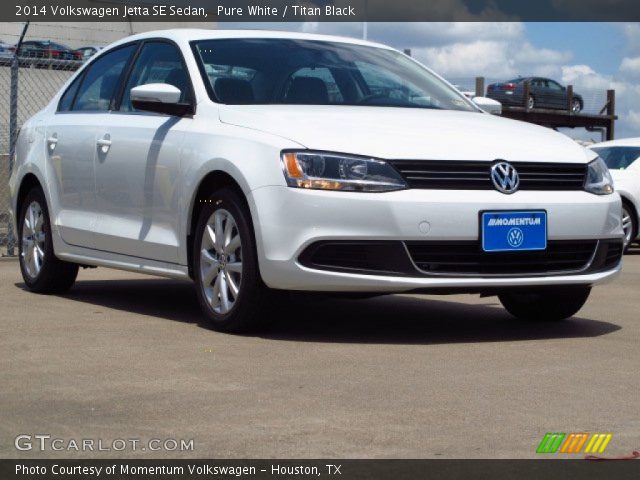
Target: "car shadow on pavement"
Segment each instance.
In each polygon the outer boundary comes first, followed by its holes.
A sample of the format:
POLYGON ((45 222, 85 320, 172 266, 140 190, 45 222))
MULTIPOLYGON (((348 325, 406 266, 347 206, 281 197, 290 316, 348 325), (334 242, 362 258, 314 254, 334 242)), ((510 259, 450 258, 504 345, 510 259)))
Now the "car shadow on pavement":
MULTIPOLYGON (((608 334, 621 329, 618 325, 600 320, 577 317, 565 322, 523 322, 511 317, 494 298, 487 299, 487 303, 475 305, 455 302, 444 296, 415 296, 393 295, 364 299, 342 299, 303 295, 285 295, 269 313, 273 320, 270 328, 254 335, 265 339, 289 341, 343 343, 400 344, 433 344, 520 341, 541 339, 594 337, 608 334)), ((191 283, 158 279, 135 280, 79 281, 63 298, 84 303, 141 315, 147 315, 179 322, 194 323, 210 329, 199 310, 194 287, 191 283)))
POLYGON ((640 244, 632 244, 629 248, 629 250, 624 254, 627 255, 640 255, 640 244))

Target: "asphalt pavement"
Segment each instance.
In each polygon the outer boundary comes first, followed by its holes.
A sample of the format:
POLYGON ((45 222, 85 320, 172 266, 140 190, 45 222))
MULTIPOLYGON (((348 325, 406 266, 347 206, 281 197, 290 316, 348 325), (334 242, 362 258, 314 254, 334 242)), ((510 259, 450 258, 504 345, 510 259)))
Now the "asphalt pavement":
POLYGON ((546 432, 605 432, 614 434, 606 454, 624 454, 640 448, 640 417, 637 412, 640 386, 640 251, 625 257, 624 273, 612 283, 595 288, 586 307, 573 320, 557 323, 527 323, 513 319, 494 298, 471 296, 389 296, 363 300, 292 298, 270 313, 278 318, 270 331, 250 337, 213 332, 202 322, 192 284, 102 269, 81 270, 76 286, 65 296, 43 296, 25 292, 16 261, 0 261, 0 458, 168 458, 536 458, 536 448, 546 432), (99 441, 111 450, 76 451, 72 445, 86 439, 99 441), (150 439, 185 441, 184 451, 169 441, 163 450, 142 449, 150 439), (60 439, 57 450, 40 451, 35 434, 60 439), (123 451, 113 449, 118 438, 128 442, 123 451), (18 450, 14 442, 18 435, 23 449, 32 441, 32 449, 18 450))

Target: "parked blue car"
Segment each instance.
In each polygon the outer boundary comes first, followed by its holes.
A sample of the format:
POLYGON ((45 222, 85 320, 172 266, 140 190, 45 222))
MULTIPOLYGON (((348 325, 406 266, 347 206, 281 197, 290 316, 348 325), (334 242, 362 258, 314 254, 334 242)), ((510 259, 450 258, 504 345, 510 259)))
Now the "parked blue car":
MULTIPOLYGON (((537 108, 566 110, 568 105, 568 89, 552 79, 540 77, 520 77, 506 82, 490 84, 487 90, 487 97, 499 101, 504 105, 519 106, 525 106, 525 82, 529 81, 529 95, 526 100, 526 104, 529 109, 537 108)), ((584 109, 584 102, 581 95, 573 93, 571 104, 571 112, 578 113, 584 109)))

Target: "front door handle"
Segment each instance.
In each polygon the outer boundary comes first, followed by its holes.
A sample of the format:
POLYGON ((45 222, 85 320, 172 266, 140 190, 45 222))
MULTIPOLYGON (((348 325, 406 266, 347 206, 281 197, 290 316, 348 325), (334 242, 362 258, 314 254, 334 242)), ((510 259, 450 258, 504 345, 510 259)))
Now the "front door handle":
POLYGON ((112 144, 112 142, 109 134, 105 134, 103 138, 100 139, 96 142, 102 153, 107 153, 109 149, 112 144))

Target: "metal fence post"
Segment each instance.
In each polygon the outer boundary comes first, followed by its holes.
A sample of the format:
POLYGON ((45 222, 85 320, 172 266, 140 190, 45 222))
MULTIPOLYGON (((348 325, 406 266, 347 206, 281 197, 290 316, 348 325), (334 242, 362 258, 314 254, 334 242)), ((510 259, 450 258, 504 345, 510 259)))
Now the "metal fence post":
MULTIPOLYGON (((10 74, 10 100, 9 123, 9 139, 8 178, 11 176, 13 167, 13 160, 15 152, 17 135, 18 82, 19 78, 19 61, 16 53, 12 60, 10 74)), ((9 217, 7 228, 7 256, 15 256, 15 238, 13 230, 13 222, 9 217)))
POLYGON ((573 110, 573 100, 574 96, 573 91, 573 87, 572 85, 568 85, 566 90, 567 96, 567 110, 569 114, 574 113, 573 110))
MULTIPOLYGON (((12 173, 13 165, 13 160, 15 155, 18 130, 18 93, 19 71, 19 52, 25 35, 30 22, 26 22, 24 26, 11 62, 10 83, 9 144, 8 175, 10 177, 12 173)), ((7 256, 15 256, 15 237, 12 220, 9 217, 7 229, 7 256)), ((14 215, 19 214, 14 211, 14 215)))
POLYGON ((485 78, 483 77, 476 77, 475 82, 475 94, 477 97, 481 97, 485 96, 485 78))
POLYGON ((615 90, 607 90, 607 102, 606 113, 609 118, 609 121, 606 134, 607 134, 607 140, 609 141, 614 140, 615 136, 615 123, 616 99, 615 90))

